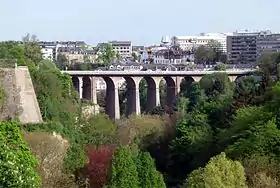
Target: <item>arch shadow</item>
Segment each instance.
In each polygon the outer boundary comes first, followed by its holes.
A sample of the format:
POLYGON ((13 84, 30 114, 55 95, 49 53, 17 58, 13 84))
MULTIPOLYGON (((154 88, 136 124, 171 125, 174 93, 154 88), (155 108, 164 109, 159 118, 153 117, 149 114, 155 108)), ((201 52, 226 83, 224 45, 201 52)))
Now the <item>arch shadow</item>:
POLYGON ((106 84, 106 89, 105 106, 105 111, 108 116, 112 119, 118 118, 119 112, 116 111, 120 109, 116 107, 120 106, 119 105, 119 101, 117 100, 116 99, 116 95, 118 95, 118 93, 116 93, 116 87, 117 87, 114 82, 110 77, 102 77, 104 80, 106 84))
POLYGON ((82 93, 83 98, 88 100, 92 100, 92 94, 93 90, 91 80, 89 76, 84 76, 83 79, 83 95, 82 93))
POLYGON ((72 83, 75 90, 79 93, 79 81, 78 77, 74 76, 72 76, 72 83))

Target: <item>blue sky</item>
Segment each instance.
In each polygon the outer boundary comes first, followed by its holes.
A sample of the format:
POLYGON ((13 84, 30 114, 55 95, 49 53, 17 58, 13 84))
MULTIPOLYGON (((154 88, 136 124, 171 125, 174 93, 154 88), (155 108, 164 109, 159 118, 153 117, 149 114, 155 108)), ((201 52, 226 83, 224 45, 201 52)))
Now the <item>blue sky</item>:
POLYGON ((194 35, 204 32, 229 32, 247 29, 251 30, 270 29, 276 32, 280 32, 280 14, 279 10, 280 4, 280 0, 171 0, 83 0, 0 0, 0 40, 18 40, 27 33, 35 34, 40 40, 83 40, 90 44, 95 44, 99 42, 117 39, 118 40, 132 40, 133 44, 151 44, 160 42, 161 36, 184 35, 194 35))

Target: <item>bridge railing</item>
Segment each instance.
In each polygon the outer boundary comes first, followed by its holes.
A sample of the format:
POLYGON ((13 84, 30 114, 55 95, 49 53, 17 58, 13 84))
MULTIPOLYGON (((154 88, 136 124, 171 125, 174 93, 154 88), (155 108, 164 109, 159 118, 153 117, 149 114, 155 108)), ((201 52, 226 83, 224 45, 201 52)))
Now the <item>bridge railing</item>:
POLYGON ((229 74, 246 74, 250 72, 254 72, 258 70, 259 69, 229 69, 231 70, 222 71, 218 71, 210 70, 212 71, 203 70, 183 71, 72 71, 74 70, 68 71, 62 71, 63 73, 67 73, 71 75, 110 75, 114 76, 129 75, 172 75, 201 75, 210 74, 218 72, 223 72, 229 74))

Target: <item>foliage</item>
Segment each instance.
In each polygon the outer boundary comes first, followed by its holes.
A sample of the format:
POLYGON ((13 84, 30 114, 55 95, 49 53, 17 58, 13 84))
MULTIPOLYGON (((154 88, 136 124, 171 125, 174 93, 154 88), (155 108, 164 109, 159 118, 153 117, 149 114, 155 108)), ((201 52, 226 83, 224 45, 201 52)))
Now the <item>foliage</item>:
POLYGON ((226 70, 226 65, 222 63, 219 64, 214 67, 215 70, 224 71, 226 70))
POLYGON ((145 152, 139 152, 136 163, 137 165, 137 169, 139 180, 141 187, 150 188, 165 188, 166 186, 164 182, 163 177, 156 169, 153 158, 151 157, 149 153, 145 152))
POLYGON ((148 91, 147 87, 147 83, 145 79, 142 79, 139 84, 139 90, 141 110, 142 113, 146 111, 147 110, 147 106, 146 102, 147 104, 146 98, 147 100, 147 91, 148 91))
POLYGON ((84 149, 85 138, 84 134, 81 130, 80 127, 78 127, 73 124, 64 124, 52 122, 47 122, 49 123, 38 124, 34 124, 30 125, 28 124, 23 126, 24 130, 31 132, 42 131, 51 133, 55 132, 58 134, 62 135, 62 137, 67 139, 69 141, 70 145, 69 149, 68 149, 66 158, 64 160, 64 165, 65 169, 69 172, 75 172, 76 170, 84 167, 86 160, 84 149))
POLYGON ((103 64, 107 65, 112 63, 116 56, 115 51, 114 53, 113 48, 111 44, 105 43, 107 44, 103 44, 98 47, 98 60, 102 62, 103 64))
MULTIPOLYGON (((34 132, 30 133, 27 133, 23 136, 31 148, 32 151, 37 157, 40 161, 40 165, 36 168, 41 178, 41 183, 42 187, 64 187, 68 186, 71 181, 70 178, 66 178, 68 175, 63 172, 63 161, 66 155, 69 145, 67 140, 63 139, 60 135, 54 134, 52 135, 48 133, 42 132, 34 132)), ((74 184, 72 181, 72 185, 74 184)))
POLYGON ((111 174, 109 182, 109 188, 127 187, 134 188, 138 188, 140 187, 138 179, 138 174, 136 165, 134 161, 132 152, 131 151, 128 147, 121 147, 116 150, 116 151, 113 158, 111 170, 111 174))
POLYGON ((136 52, 132 52, 132 56, 134 60, 134 61, 139 62, 140 58, 140 55, 136 52))
POLYGON ((266 155, 272 157, 279 157, 280 155, 280 132, 273 121, 269 121, 269 122, 263 124, 257 123, 253 124, 247 131, 242 134, 238 135, 237 140, 233 144, 228 147, 226 151, 230 156, 235 157, 249 156, 253 154, 266 155))
POLYGON ((100 115, 92 116, 85 121, 83 123, 81 130, 85 135, 87 145, 94 145, 111 144, 115 143, 116 127, 116 126, 113 122, 107 115, 103 114, 98 114, 100 115))
POLYGON ((198 112, 193 112, 177 122, 175 134, 175 137, 171 145, 172 157, 172 161, 176 161, 173 165, 177 172, 181 172, 179 177, 184 176, 184 174, 188 172, 192 169, 194 169, 204 163, 207 158, 206 156, 212 152, 206 152, 207 148, 210 147, 212 140, 212 130, 207 121, 207 114, 201 114, 198 112), (184 165, 189 165, 187 170, 184 165), (199 156, 203 156, 202 158, 199 156))
POLYGON ((78 105, 76 94, 72 85, 72 81, 70 76, 65 74, 60 73, 59 71, 52 62, 44 61, 39 64, 38 69, 32 71, 32 75, 34 87, 37 97, 43 119, 46 120, 65 122, 65 121, 72 122, 74 121, 73 116, 74 118, 78 111, 78 105))
POLYGON ((196 62, 200 62, 198 63, 205 62, 210 63, 222 61, 223 62, 225 62, 225 54, 222 53, 221 49, 221 45, 218 41, 212 40, 213 41, 209 41, 209 42, 207 45, 199 46, 196 50, 195 52, 196 62))
POLYGON ((117 132, 119 140, 121 145, 130 145, 134 143, 141 144, 139 145, 144 147, 148 144, 150 144, 155 141, 162 135, 163 135, 165 128, 165 124, 163 120, 163 119, 158 116, 146 115, 142 115, 144 116, 131 116, 131 117, 127 119, 122 121, 118 128, 117 132))
POLYGON ((1 155, 0 164, 0 185, 4 187, 39 187, 40 183, 40 179, 35 170, 36 165, 37 167, 38 162, 32 154, 30 150, 24 141, 20 132, 18 123, 13 121, 2 121, 0 124, 0 157, 1 155))
POLYGON ((272 114, 270 112, 266 111, 264 107, 249 107, 245 108, 242 108, 237 110, 236 114, 229 128, 220 132, 218 136, 219 138, 219 144, 222 148, 223 145, 227 146, 232 144, 236 142, 239 138, 244 139, 248 137, 252 132, 251 131, 255 131, 253 126, 257 123, 260 125, 265 124, 268 120, 272 118, 272 114), (249 132, 248 130, 252 129, 249 132))
POLYGON ((109 169, 113 155, 115 148, 111 146, 101 146, 99 147, 94 148, 92 147, 88 147, 87 151, 88 163, 86 166, 86 175, 88 178, 91 186, 97 188, 101 188, 107 183, 108 179, 108 175, 109 169))
POLYGON ((268 187, 275 188, 280 186, 279 182, 280 174, 280 170, 279 165, 277 161, 266 156, 252 155, 242 160, 244 165, 247 178, 248 186, 254 188, 266 188, 268 187))
POLYGON ((248 105, 252 105, 256 104, 260 95, 260 84, 253 76, 249 76, 247 77, 242 77, 236 81, 235 87, 234 90, 234 94, 235 104, 234 102, 235 109, 248 105))
POLYGON ((229 79, 227 74, 223 73, 212 73, 214 74, 205 75, 200 81, 201 88, 203 89, 209 101, 217 100, 220 94, 222 94, 233 95, 232 88, 233 90, 233 86, 229 79))
MULTIPOLYGON (((5 42, 1 42, 0 45, 0 59, 15 60, 18 65, 25 65, 25 56, 24 47, 19 45, 18 43, 12 41, 9 41, 5 42)), ((11 63, 15 63, 16 62, 10 61, 11 63)))
POLYGON ((189 102, 189 100, 187 98, 183 97, 179 97, 178 100, 178 105, 177 103, 178 109, 176 110, 180 112, 179 113, 181 116, 182 117, 187 113, 188 107, 187 109, 189 102))
POLYGON ((210 159, 210 160, 206 166, 202 169, 197 170, 190 174, 188 178, 186 183, 186 187, 190 188, 195 187, 207 188, 218 187, 226 187, 245 188, 247 187, 246 183, 246 179, 245 175, 244 168, 240 162, 227 159, 225 153, 221 153, 221 154, 210 159))
POLYGON ((39 41, 35 35, 32 35, 28 34, 22 38, 24 50, 24 54, 26 58, 26 61, 33 62, 36 66, 42 59, 42 54, 41 49, 39 45, 39 41))
POLYGON ((68 63, 68 60, 65 54, 58 53, 57 55, 56 62, 55 62, 57 67, 61 70, 64 70, 66 67, 68 63))

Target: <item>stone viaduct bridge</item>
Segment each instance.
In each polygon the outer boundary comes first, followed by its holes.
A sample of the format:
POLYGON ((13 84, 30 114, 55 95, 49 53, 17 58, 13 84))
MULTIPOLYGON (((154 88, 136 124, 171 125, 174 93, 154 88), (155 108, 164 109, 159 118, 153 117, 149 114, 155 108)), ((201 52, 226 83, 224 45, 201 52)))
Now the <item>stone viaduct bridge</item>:
POLYGON ((72 79, 74 87, 78 92, 81 99, 84 98, 90 100, 95 104, 97 104, 96 78, 103 78, 106 83, 106 106, 105 110, 111 119, 120 119, 119 96, 119 92, 118 83, 123 77, 126 81, 127 92, 126 113, 127 116, 132 114, 141 115, 140 107, 139 84, 142 79, 146 80, 148 89, 147 98, 147 108, 152 109, 160 105, 160 97, 159 86, 162 79, 166 80, 167 90, 167 105, 171 106, 176 96, 180 91, 180 85, 183 79, 189 82, 199 82, 202 77, 207 74, 211 74, 215 72, 222 72, 227 73, 230 81, 234 82, 239 77, 250 74, 252 72, 256 71, 256 69, 231 69, 224 71, 206 71, 202 70, 184 71, 110 71, 61 71, 70 75, 72 79))

